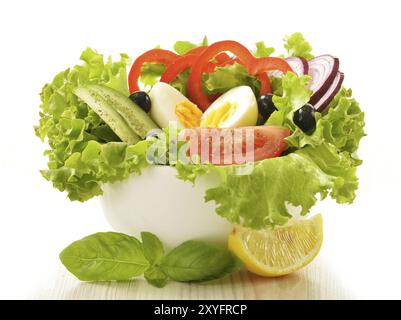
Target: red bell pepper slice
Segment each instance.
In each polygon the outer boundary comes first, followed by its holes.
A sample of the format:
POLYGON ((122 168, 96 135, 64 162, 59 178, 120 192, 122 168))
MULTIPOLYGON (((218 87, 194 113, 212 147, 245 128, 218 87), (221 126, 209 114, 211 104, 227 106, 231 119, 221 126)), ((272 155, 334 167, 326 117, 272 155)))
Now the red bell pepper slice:
POLYGON ((231 58, 227 53, 223 52, 219 54, 214 58, 214 59, 217 65, 218 64, 222 64, 227 62, 231 60, 231 58))
POLYGON ((271 93, 271 86, 270 81, 268 77, 267 73, 261 73, 257 75, 257 77, 259 80, 261 84, 260 91, 260 96, 265 95, 269 93, 271 93))
POLYGON ((130 93, 141 90, 139 88, 138 82, 143 64, 147 62, 164 64, 167 66, 169 65, 177 59, 178 55, 169 50, 157 49, 153 49, 146 52, 137 58, 134 62, 129 73, 128 78, 128 82, 130 93))
MULTIPOLYGON (((169 83, 173 81, 179 74, 187 69, 192 67, 196 62, 200 55, 186 53, 185 55, 178 57, 175 61, 168 65, 160 80, 162 82, 169 83)), ((209 62, 208 65, 209 73, 213 72, 216 67, 226 63, 231 59, 226 53, 222 53, 216 56, 216 61, 218 64, 212 63, 214 62, 209 62)), ((198 47, 189 51, 196 52, 201 52, 194 49, 200 48, 207 49, 202 47, 198 47)))
POLYGON ((261 95, 271 92, 271 88, 269 79, 267 75, 267 71, 279 70, 285 73, 293 70, 284 59, 272 57, 262 58, 255 58, 248 49, 239 43, 234 41, 222 41, 210 45, 200 56, 195 65, 194 65, 190 74, 187 86, 187 91, 190 99, 199 106, 202 110, 206 110, 211 103, 212 99, 205 94, 202 89, 202 74, 205 72, 210 72, 216 68, 210 65, 210 61, 222 52, 229 51, 233 53, 237 58, 226 61, 222 65, 230 63, 238 62, 245 66, 249 74, 257 76, 261 83, 261 87, 260 91, 261 95))
POLYGON ((168 65, 160 80, 162 82, 169 83, 176 79, 176 78, 180 73, 193 66, 199 57, 198 55, 192 55, 187 54, 182 56, 178 58, 172 63, 168 65))
POLYGON ((184 55, 180 56, 168 50, 158 49, 153 49, 146 52, 136 59, 131 68, 128 78, 129 89, 131 93, 139 90, 138 80, 140 76, 143 64, 147 62, 165 64, 167 68, 160 81, 170 83, 183 71, 188 68, 192 68, 187 85, 188 94, 190 99, 199 106, 202 110, 206 110, 209 105, 213 101, 213 97, 208 97, 202 90, 202 74, 214 72, 216 67, 220 67, 237 62, 245 66, 249 74, 257 76, 261 83, 260 95, 263 95, 271 91, 269 79, 267 75, 267 71, 279 70, 285 73, 293 70, 284 59, 271 57, 263 58, 255 58, 247 48, 238 42, 228 40, 215 43, 209 46, 202 46, 194 48, 189 51, 184 55), (225 51, 233 53, 236 57, 232 59, 225 51))
POLYGON ((189 50, 189 51, 184 54, 185 55, 199 55, 203 53, 208 47, 209 46, 200 46, 189 50))
POLYGON ((215 71, 216 67, 222 67, 229 64, 233 64, 235 61, 229 55, 224 52, 223 52, 219 54, 213 59, 215 61, 209 61, 205 67, 203 71, 205 73, 212 73, 215 71))
POLYGON ((256 74, 261 83, 260 95, 264 95, 271 92, 271 88, 270 81, 267 74, 268 71, 279 70, 285 73, 289 71, 293 71, 289 64, 285 60, 281 58, 271 57, 265 58, 256 58, 254 62, 251 67, 252 74, 256 74))
MULTIPOLYGON (((200 55, 209 47, 207 46, 200 46, 192 49, 185 53, 184 55, 200 55)), ((227 61, 231 59, 225 52, 222 52, 215 57, 216 63, 221 63, 227 61)))
POLYGON ((200 56, 196 64, 192 68, 187 85, 187 89, 190 100, 199 106, 202 110, 206 110, 210 104, 210 99, 202 90, 202 75, 207 64, 221 52, 229 51, 235 55, 247 69, 250 73, 252 64, 255 59, 249 50, 241 44, 235 41, 226 40, 228 41, 223 41, 217 42, 209 46, 200 56))

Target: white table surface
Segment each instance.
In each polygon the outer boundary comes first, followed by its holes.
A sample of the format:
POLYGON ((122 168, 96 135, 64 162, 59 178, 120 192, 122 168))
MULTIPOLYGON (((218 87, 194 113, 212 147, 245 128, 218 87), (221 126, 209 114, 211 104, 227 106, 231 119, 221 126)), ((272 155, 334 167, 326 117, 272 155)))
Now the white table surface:
POLYGON ((186 8, 173 0, 155 4, 151 16, 132 12, 146 12, 148 2, 116 1, 111 2, 69 1, 56 4, 52 1, 17 1, 0 3, 0 28, 2 43, 0 53, 1 74, 0 81, 0 298, 107 299, 131 298, 136 299, 164 298, 169 299, 230 298, 234 299, 307 298, 317 299, 334 298, 401 298, 401 250, 401 215, 399 203, 401 196, 401 155, 400 134, 401 108, 399 96, 401 67, 396 55, 401 49, 396 30, 401 30, 396 1, 364 2, 336 1, 328 11, 317 1, 295 1, 288 5, 284 24, 281 15, 270 14, 277 4, 268 2, 238 8, 230 6, 230 13, 204 21, 211 5, 219 13, 226 12, 228 2, 203 1, 195 15, 189 14, 186 8), (323 248, 316 260, 304 270, 290 276, 274 279, 265 279, 243 272, 223 280, 207 284, 185 284, 171 283, 164 289, 153 288, 140 279, 131 282, 94 284, 81 283, 65 271, 58 259, 58 253, 71 242, 94 232, 109 230, 97 198, 82 204, 70 202, 39 175, 38 169, 45 167, 46 160, 41 156, 44 146, 34 135, 32 127, 38 120, 38 94, 43 84, 51 79, 55 73, 78 62, 79 53, 89 45, 109 55, 124 51, 133 56, 159 43, 166 47, 179 39, 195 39, 207 34, 212 41, 228 38, 236 39, 249 45, 262 39, 279 48, 283 35, 301 30, 319 53, 332 52, 341 58, 341 67, 346 75, 345 85, 352 87, 366 114, 368 136, 361 145, 360 156, 365 161, 358 171, 360 186, 355 204, 341 206, 328 201, 313 210, 323 213, 325 233, 323 248))

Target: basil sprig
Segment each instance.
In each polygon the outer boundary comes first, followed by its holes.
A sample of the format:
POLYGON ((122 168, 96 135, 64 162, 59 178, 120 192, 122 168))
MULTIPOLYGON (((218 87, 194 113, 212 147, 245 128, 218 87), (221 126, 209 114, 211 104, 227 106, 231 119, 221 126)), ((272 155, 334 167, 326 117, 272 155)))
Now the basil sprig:
POLYGON ((82 281, 117 281, 128 280, 141 275, 152 285, 160 288, 165 286, 169 279, 181 282, 196 282, 207 281, 221 278, 229 274, 240 270, 242 266, 241 262, 230 252, 225 248, 199 241, 191 240, 184 242, 165 255, 164 246, 157 236, 149 232, 141 232, 141 242, 134 237, 125 234, 113 232, 101 232, 90 235, 72 243, 60 253, 60 260, 69 271, 82 281))

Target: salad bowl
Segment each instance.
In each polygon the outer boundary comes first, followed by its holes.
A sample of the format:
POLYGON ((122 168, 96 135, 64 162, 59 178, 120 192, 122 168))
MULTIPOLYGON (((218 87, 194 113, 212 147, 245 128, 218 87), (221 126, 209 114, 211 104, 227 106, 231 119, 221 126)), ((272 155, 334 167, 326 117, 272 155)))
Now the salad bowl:
POLYGON ((228 221, 215 213, 215 204, 210 202, 205 203, 204 198, 205 190, 216 185, 218 177, 212 173, 199 177, 194 185, 176 178, 177 172, 173 167, 159 165, 149 167, 142 171, 140 176, 133 174, 126 180, 104 185, 101 200, 102 207, 107 220, 114 230, 120 232, 137 236, 143 231, 149 231, 158 235, 166 246, 172 248, 189 239, 194 239, 219 244, 225 244, 233 227, 228 221))

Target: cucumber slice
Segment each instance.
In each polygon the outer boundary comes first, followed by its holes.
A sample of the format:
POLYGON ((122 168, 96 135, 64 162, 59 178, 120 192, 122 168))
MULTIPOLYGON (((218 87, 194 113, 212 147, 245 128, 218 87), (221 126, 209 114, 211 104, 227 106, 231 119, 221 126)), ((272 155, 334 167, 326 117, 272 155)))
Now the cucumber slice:
POLYGON ((103 121, 107 124, 122 141, 130 144, 134 144, 141 140, 139 136, 131 129, 125 121, 123 117, 112 107, 104 97, 85 87, 79 87, 74 90, 74 94, 82 100, 101 117, 103 121))
POLYGON ((149 132, 154 129, 159 128, 153 121, 148 114, 127 97, 115 90, 101 85, 89 85, 85 87, 91 94, 101 97, 112 109, 118 112, 132 130, 139 136, 144 139, 149 132))

